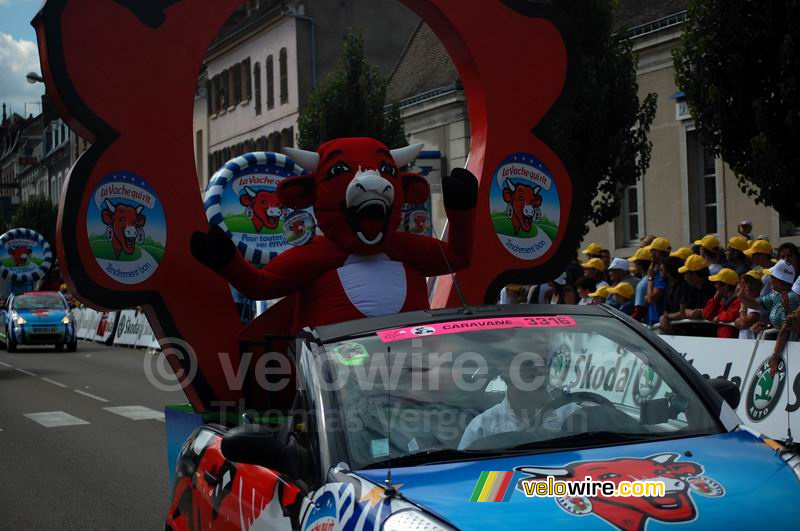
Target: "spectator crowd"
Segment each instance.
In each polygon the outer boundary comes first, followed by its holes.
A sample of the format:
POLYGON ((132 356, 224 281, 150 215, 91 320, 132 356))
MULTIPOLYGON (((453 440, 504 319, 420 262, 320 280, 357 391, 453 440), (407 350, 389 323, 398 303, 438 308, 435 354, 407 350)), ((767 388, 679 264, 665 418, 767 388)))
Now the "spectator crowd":
POLYGON ((632 256, 611 258, 610 253, 597 243, 591 243, 579 252, 585 257, 581 262, 577 254, 564 273, 546 284, 528 286, 510 285, 501 290, 499 303, 572 304, 606 304, 661 333, 726 338, 755 338, 764 330, 773 329, 778 332, 777 352, 800 331, 800 251, 794 243, 784 243, 774 248, 766 236, 751 238, 752 224, 744 220, 738 227, 739 231, 726 242, 721 242, 716 235, 707 235, 688 246, 675 248, 665 237, 647 236, 640 241, 640 246, 632 256))

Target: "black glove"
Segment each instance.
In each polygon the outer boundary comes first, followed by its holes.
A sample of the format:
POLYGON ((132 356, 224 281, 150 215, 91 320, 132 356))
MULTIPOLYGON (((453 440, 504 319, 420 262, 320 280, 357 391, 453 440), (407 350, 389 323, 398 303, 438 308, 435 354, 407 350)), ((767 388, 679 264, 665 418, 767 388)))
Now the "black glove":
POLYGON ((442 179, 443 198, 444 204, 447 209, 458 210, 467 210, 475 208, 477 203, 478 187, 478 182, 475 176, 468 170, 461 168, 455 168, 448 177, 442 179))
POLYGON ((201 232, 194 232, 191 238, 190 245, 192 255, 200 262, 206 266, 214 270, 218 270, 229 263, 233 257, 236 251, 236 246, 226 233, 217 226, 213 226, 207 233, 201 232))

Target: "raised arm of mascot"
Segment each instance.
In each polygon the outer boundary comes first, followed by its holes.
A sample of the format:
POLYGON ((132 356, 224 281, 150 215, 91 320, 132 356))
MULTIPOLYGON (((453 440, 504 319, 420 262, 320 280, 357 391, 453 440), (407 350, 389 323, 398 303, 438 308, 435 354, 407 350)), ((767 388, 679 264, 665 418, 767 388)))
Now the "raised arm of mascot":
POLYGON ((218 272, 244 295, 257 300, 271 299, 298 293, 299 298, 294 317, 294 332, 307 325, 321 325, 361 318, 429 308, 425 277, 446 274, 451 266, 455 272, 468 266, 472 252, 475 209, 478 189, 477 179, 465 169, 456 169, 442 180, 444 202, 449 223, 449 241, 442 242, 430 237, 397 232, 403 203, 422 203, 430 196, 429 186, 422 176, 398 171, 419 154, 422 144, 391 150, 379 141, 369 138, 346 138, 326 142, 317 153, 287 148, 286 154, 311 174, 287 179, 278 186, 278 194, 283 206, 297 209, 312 206, 323 235, 314 238, 309 244, 288 250, 261 269, 254 267, 242 257, 231 240, 217 227, 206 233, 194 233, 191 243, 192 253, 202 263, 218 272))

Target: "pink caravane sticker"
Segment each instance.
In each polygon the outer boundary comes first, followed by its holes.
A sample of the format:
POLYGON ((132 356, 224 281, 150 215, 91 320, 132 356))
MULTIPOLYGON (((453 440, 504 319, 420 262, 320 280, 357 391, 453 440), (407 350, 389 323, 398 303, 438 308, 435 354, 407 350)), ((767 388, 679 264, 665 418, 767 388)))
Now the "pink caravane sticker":
POLYGON ((422 325, 404 328, 385 330, 377 332, 378 337, 385 343, 409 339, 416 337, 450 334, 471 331, 519 328, 568 327, 576 326, 574 319, 568 316, 526 316, 522 317, 511 317, 464 320, 422 325))

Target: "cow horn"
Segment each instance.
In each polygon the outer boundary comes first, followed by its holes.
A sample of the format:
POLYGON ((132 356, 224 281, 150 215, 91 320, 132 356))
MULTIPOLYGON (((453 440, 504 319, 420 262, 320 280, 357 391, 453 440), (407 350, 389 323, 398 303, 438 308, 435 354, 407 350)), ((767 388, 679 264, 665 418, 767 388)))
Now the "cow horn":
POLYGON ((141 214, 143 210, 144 206, 143 205, 139 205, 139 206, 135 208, 136 214, 141 214))
POLYGON ((318 153, 305 150, 285 147, 282 152, 304 169, 310 172, 315 172, 319 165, 320 157, 318 153))
POLYGON ((244 187, 244 191, 251 197, 255 198, 257 194, 248 187, 244 187))
POLYGON ((515 467, 515 470, 534 476, 543 477, 549 476, 560 477, 570 476, 571 474, 569 470, 562 468, 536 467, 523 466, 521 467, 515 467))
POLYGON ((676 460, 679 454, 671 453, 666 453, 662 454, 658 454, 647 458, 658 463, 663 464, 671 463, 676 460))
POLYGON ((390 152, 395 163, 398 168, 401 168, 407 165, 419 155, 425 145, 422 144, 413 144, 402 148, 392 149, 390 152))
POLYGON ((512 179, 506 179, 504 182, 506 187, 513 193, 514 192, 516 187, 515 186, 511 180, 512 179))
POLYGON ((106 207, 109 210, 113 213, 114 212, 116 207, 107 199, 105 199, 106 207))

